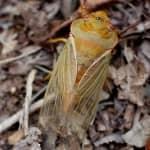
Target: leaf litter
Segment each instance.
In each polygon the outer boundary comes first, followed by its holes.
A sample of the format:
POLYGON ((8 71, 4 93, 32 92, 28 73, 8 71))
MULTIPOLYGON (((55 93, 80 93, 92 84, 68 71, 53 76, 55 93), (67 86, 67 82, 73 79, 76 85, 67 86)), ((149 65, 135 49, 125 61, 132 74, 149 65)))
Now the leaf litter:
MULTIPOLYGON (((97 1, 99 0, 91 1, 87 0, 88 7, 98 10, 104 8, 109 14, 113 24, 118 27, 119 32, 122 31, 122 39, 114 51, 114 55, 110 67, 109 77, 105 88, 104 89, 105 96, 102 98, 106 101, 102 101, 95 119, 91 125, 87 133, 88 137, 84 147, 88 149, 114 150, 118 149, 123 150, 133 150, 137 147, 141 150, 145 150, 144 146, 148 149, 150 136, 150 124, 149 120, 150 97, 149 91, 150 87, 150 46, 149 41, 150 37, 149 32, 149 22, 150 14, 149 10, 150 4, 148 0, 141 1, 139 0, 121 1, 123 0, 115 1, 109 0, 97 1), (140 113, 141 117, 135 121, 137 113, 140 113), (131 25, 130 29, 127 28, 131 25)), ((22 2, 20 1, 14 0, 12 1, 1 1, 0 4, 0 62, 9 58, 15 58, 23 54, 30 54, 15 60, 11 60, 7 63, 0 65, 0 123, 8 117, 21 109, 24 103, 25 91, 25 81, 28 74, 32 69, 36 68, 37 65, 46 69, 52 69, 56 58, 59 55, 56 50, 59 44, 50 44, 46 41, 50 36, 63 37, 68 35, 69 25, 72 20, 72 16, 77 10, 78 6, 82 1, 63 0, 63 7, 61 7, 62 1, 34 1, 34 0, 22 2), (29 53, 38 47, 41 49, 34 53, 29 53)), ((41 133, 37 128, 32 130, 38 135, 32 136, 33 134, 22 138, 18 132, 18 124, 14 124, 12 128, 0 135, 0 149, 9 149, 15 143, 14 149, 41 149, 41 146, 44 140, 40 137, 41 133), (10 142, 16 135, 18 139, 17 145, 15 141, 8 143, 8 139, 10 142)), ((47 85, 47 81, 44 80, 46 73, 39 69, 38 70, 33 87, 33 94, 36 94, 42 87, 47 85)), ((31 117, 29 127, 33 126, 38 127, 38 117, 35 112, 31 117)), ((58 137, 54 143, 54 147, 58 147, 55 149, 61 149, 64 143, 58 137)), ((76 141, 72 140, 71 146, 76 145, 76 141)), ((38 98, 43 97, 42 93, 38 98)))

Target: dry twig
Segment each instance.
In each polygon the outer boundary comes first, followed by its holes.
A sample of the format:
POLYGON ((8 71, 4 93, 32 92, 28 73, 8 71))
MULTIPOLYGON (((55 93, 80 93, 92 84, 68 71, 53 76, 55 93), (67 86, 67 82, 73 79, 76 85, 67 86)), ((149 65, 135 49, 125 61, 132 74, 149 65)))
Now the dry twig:
MULTIPOLYGON (((23 109, 22 109, 16 113, 2 122, 0 125, 0 133, 4 132, 5 131, 13 125, 19 121, 20 117, 23 112, 23 109)), ((31 113, 32 113, 37 110, 41 107, 43 103, 43 99, 40 100, 31 105, 30 112, 31 113)))
POLYGON ((29 74, 27 79, 26 88, 26 94, 25 98, 24 111, 23 116, 23 120, 22 124, 23 122, 23 127, 25 135, 29 134, 28 133, 28 129, 29 119, 29 110, 31 102, 32 96, 32 84, 35 78, 36 72, 36 70, 32 70, 29 74))
MULTIPOLYGON (((19 121, 20 117, 23 112, 23 109, 22 109, 16 113, 12 116, 8 118, 1 123, 0 124, 0 133, 2 133, 8 129, 13 125, 19 121)), ((29 112, 32 113, 39 109, 43 104, 43 99, 41 99, 39 100, 33 104, 32 104, 29 112)), ((53 99, 54 97, 53 93, 50 97, 50 99, 53 99)))
MULTIPOLYGON (((27 57, 27 56, 37 52, 40 50, 41 50, 39 46, 35 47, 37 48, 32 49, 29 51, 18 56, 9 58, 2 60, 0 60, 0 65, 3 65, 11 62, 16 61, 25 57, 27 57)), ((31 48, 32 48, 32 47, 31 46, 31 48)))

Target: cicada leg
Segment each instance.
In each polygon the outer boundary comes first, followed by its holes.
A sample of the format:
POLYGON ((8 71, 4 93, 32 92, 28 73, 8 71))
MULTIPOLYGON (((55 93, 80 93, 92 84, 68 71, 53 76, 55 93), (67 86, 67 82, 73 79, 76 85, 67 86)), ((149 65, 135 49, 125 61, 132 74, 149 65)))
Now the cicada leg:
POLYGON ((50 71, 50 70, 43 67, 39 65, 34 66, 41 71, 47 74, 44 76, 44 80, 49 80, 51 77, 52 71, 50 71))
MULTIPOLYGON (((48 39, 48 42, 51 43, 58 43, 59 42, 66 43, 67 39, 63 38, 55 38, 53 39, 48 39)), ((49 80, 51 76, 51 73, 53 72, 49 71, 48 76, 47 74, 45 78, 44 76, 44 80, 49 80)))
POLYGON ((66 43, 67 39, 63 38, 55 38, 53 39, 48 39, 48 42, 51 43, 58 43, 59 42, 66 43))
POLYGON ((50 80, 52 72, 53 71, 49 71, 48 73, 44 78, 44 80, 50 80))

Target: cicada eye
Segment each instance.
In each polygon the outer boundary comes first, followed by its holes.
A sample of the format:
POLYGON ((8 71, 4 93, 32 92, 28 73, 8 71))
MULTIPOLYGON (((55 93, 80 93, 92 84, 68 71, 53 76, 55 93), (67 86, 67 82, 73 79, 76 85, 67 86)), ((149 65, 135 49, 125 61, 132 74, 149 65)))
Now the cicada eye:
POLYGON ((104 21, 103 18, 99 17, 94 18, 99 21, 103 21, 102 22, 104 21))
POLYGON ((96 17, 96 20, 101 20, 101 17, 96 17))

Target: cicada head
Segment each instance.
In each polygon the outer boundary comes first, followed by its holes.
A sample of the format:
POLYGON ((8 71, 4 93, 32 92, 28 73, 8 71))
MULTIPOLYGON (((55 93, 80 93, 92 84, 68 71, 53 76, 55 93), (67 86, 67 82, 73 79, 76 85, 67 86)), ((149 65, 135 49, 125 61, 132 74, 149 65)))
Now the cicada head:
POLYGON ((85 18, 79 19, 73 22, 71 26, 71 32, 75 38, 76 44, 78 47, 76 48, 80 51, 90 56, 90 55, 95 57, 100 55, 104 52, 109 49, 109 50, 113 48, 117 44, 118 40, 118 33, 114 27, 113 27, 107 14, 103 11, 98 11, 87 15, 85 18), (81 46, 78 46, 79 44, 81 46))
POLYGON ((112 46, 114 46, 118 40, 118 33, 116 29, 114 28, 116 27, 113 27, 107 14, 105 13, 107 12, 101 11, 97 11, 97 12, 89 14, 87 21, 87 24, 92 26, 93 27, 93 31, 97 33, 98 33, 99 36, 107 42, 107 40, 111 39, 114 41, 114 45, 112 42, 112 46))

